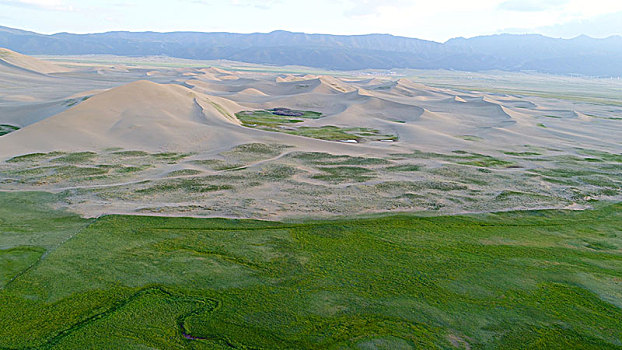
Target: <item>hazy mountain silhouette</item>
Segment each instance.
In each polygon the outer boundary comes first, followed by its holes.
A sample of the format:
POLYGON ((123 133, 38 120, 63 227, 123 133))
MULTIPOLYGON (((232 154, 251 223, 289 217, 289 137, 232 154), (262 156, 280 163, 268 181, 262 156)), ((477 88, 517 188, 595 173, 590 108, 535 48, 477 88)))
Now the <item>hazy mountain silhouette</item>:
POLYGON ((154 32, 112 32, 92 34, 80 34, 62 33, 47 35, 0 26, 0 46, 26 54, 74 55, 83 54, 109 54, 127 56, 163 55, 191 59, 225 59, 253 63, 280 65, 297 65, 342 70, 408 68, 431 69, 448 69, 474 71, 485 70, 502 70, 515 71, 528 70, 559 74, 577 74, 601 76, 622 76, 622 37, 614 36, 604 39, 598 39, 582 36, 572 39, 558 39, 537 35, 520 35, 506 34, 452 39, 444 43, 382 34, 356 35, 352 36, 296 33, 284 31, 248 34, 185 32, 160 33, 154 32))

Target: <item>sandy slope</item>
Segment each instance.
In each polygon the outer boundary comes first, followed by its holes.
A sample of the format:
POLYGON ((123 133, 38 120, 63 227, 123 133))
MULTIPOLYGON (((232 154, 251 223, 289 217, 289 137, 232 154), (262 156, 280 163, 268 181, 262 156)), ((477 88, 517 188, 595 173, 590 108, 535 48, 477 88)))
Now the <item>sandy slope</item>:
POLYGON ((42 74, 65 72, 69 71, 69 69, 55 64, 24 55, 18 53, 4 48, 0 48, 0 70, 17 69, 42 74))
POLYGON ((96 149, 108 147, 117 147, 156 150, 187 148, 195 148, 197 144, 202 144, 209 148, 210 144, 216 144, 236 139, 233 135, 227 135, 219 129, 225 126, 239 123, 233 114, 236 107, 234 103, 222 104, 223 110, 219 111, 215 106, 220 99, 207 96, 177 85, 162 85, 146 81, 138 81, 97 95, 64 112, 22 129, 0 140, 0 147, 2 153, 12 152, 43 151, 51 149, 96 149))

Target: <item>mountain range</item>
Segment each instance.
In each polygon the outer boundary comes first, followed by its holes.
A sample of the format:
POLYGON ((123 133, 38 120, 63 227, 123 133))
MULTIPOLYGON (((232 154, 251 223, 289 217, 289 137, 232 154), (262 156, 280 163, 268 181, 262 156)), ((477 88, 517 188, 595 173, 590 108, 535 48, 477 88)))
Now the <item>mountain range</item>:
POLYGON ((444 43, 384 34, 354 35, 337 35, 294 33, 286 31, 246 34, 229 33, 175 32, 166 33, 121 31, 90 34, 60 33, 49 35, 0 26, 0 46, 26 54, 35 55, 70 55, 107 54, 125 56, 140 56, 161 55, 180 58, 205 60, 222 59, 251 63, 277 65, 295 65, 340 70, 411 68, 416 69, 444 69, 468 71, 498 70, 511 71, 535 71, 544 73, 615 77, 622 76, 622 36, 617 36, 601 39, 582 36, 571 39, 558 39, 535 34, 518 35, 506 34, 451 39, 444 43))

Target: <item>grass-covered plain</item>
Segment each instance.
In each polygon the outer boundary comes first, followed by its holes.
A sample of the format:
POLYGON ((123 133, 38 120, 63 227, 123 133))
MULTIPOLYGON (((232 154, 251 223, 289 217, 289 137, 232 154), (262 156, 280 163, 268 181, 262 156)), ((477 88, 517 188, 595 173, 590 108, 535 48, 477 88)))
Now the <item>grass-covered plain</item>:
POLYGON ((0 198, 0 349, 52 348, 199 349, 261 348, 265 349, 346 348, 375 349, 429 348, 622 349, 622 206, 600 204, 597 209, 585 211, 534 211, 464 216, 422 217, 405 215, 324 221, 280 222, 240 220, 118 216, 84 219, 46 205, 57 202, 59 194, 2 192, 0 198))

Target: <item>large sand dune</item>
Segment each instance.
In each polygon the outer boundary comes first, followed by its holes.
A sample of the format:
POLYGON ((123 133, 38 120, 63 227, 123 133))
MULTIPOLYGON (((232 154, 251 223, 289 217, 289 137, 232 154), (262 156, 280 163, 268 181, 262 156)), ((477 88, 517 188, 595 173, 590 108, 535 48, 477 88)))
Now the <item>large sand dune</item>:
POLYGON ((220 99, 206 96, 177 85, 162 85, 146 81, 137 81, 97 95, 64 112, 24 128, 0 140, 0 148, 4 154, 11 152, 23 153, 32 151, 90 149, 99 149, 109 147, 117 147, 153 150, 180 149, 195 149, 199 144, 209 150, 211 144, 227 141, 235 142, 234 134, 221 131, 222 126, 239 124, 234 115, 236 107, 235 103, 219 104, 220 99))
POLYGON ((70 71, 66 68, 53 63, 48 62, 24 55, 18 53, 4 48, 0 48, 0 69, 7 70, 9 69, 18 70, 24 73, 28 72, 31 73, 46 74, 64 72, 70 71))

